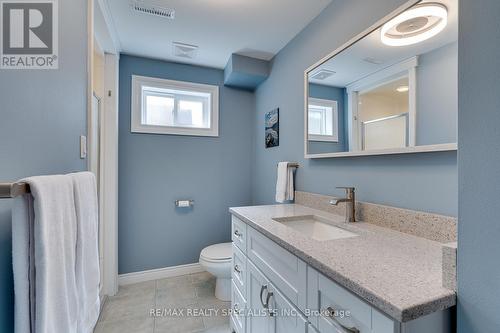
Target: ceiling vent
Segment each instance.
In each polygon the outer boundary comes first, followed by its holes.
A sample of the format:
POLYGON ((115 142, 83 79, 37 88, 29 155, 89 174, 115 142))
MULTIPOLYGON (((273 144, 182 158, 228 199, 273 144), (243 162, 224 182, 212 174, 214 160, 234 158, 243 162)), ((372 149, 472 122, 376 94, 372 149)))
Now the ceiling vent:
POLYGON ((196 57, 198 46, 181 43, 177 42, 173 42, 173 52, 174 56, 183 58, 192 59, 196 57))
POLYGON ((322 69, 312 75, 311 78, 317 80, 324 80, 330 77, 336 73, 336 72, 330 70, 322 69))
POLYGON ((170 19, 174 19, 175 17, 175 10, 156 5, 147 3, 144 1, 136 0, 138 1, 132 1, 131 5, 134 10, 141 13, 148 14, 161 17, 170 19))

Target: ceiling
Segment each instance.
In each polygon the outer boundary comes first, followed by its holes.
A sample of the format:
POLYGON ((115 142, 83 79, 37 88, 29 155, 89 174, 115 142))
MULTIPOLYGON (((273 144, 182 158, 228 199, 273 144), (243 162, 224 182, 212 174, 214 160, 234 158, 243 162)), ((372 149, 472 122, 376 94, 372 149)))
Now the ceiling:
POLYGON ((435 36, 423 42, 412 45, 400 47, 387 46, 382 43, 380 37, 380 28, 375 30, 353 45, 317 67, 312 72, 313 75, 322 69, 330 70, 336 73, 325 80, 319 80, 309 79, 313 83, 338 87, 344 87, 358 80, 385 68, 410 58, 416 55, 420 55, 443 46, 457 41, 458 37, 458 0, 425 0, 424 2, 436 2, 444 4, 448 10, 448 24, 445 29, 435 36), (369 58, 377 63, 370 63, 365 60, 369 58))
POLYGON ((404 77, 384 84, 368 91, 364 91, 360 93, 360 96, 374 95, 385 96, 407 96, 404 98, 408 98, 408 92, 399 93, 396 89, 402 86, 408 86, 408 77, 404 77))
POLYGON ((231 54, 235 53, 266 60, 270 60, 274 56, 327 6, 333 0, 163 0, 138 0, 144 3, 151 4, 175 10, 175 20, 137 12, 132 9, 130 0, 107 0, 109 12, 119 39, 121 51, 129 54, 219 68, 224 68, 231 54), (173 56, 173 41, 200 47, 194 59, 173 56))

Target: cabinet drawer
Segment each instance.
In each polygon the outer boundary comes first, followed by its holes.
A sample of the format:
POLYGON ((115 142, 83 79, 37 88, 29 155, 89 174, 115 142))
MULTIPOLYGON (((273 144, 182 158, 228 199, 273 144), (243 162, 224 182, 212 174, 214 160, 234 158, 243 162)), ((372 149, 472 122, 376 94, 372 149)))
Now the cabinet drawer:
POLYGON ((233 242, 232 274, 231 272, 232 280, 238 288, 245 300, 247 299, 246 284, 246 278, 247 264, 246 257, 233 242))
POLYGON ((247 234, 247 225, 242 221, 233 215, 232 218, 232 240, 235 245, 245 254, 246 254, 247 234))
POLYGON ((306 307, 306 264, 301 260, 266 237, 251 227, 248 227, 247 248, 247 256, 281 292, 285 296, 292 301, 292 303, 304 312, 306 307))
POLYGON ((271 284, 270 287, 270 292, 274 293, 270 299, 270 308, 275 315, 269 318, 275 322, 272 325, 274 326, 274 333, 306 333, 307 331, 308 322, 295 306, 283 296, 281 292, 271 284))
POLYGON ((308 303, 312 310, 318 310, 320 315, 315 314, 309 318, 316 328, 322 333, 354 332, 367 333, 372 333, 372 307, 350 292, 311 268, 308 268, 308 303), (334 310, 336 315, 330 316, 326 315, 330 310, 334 310))
POLYGON ((235 284, 233 282, 232 287, 231 295, 232 307, 231 319, 233 327, 237 333, 245 333, 246 327, 246 318, 245 314, 246 310, 246 302, 235 284))

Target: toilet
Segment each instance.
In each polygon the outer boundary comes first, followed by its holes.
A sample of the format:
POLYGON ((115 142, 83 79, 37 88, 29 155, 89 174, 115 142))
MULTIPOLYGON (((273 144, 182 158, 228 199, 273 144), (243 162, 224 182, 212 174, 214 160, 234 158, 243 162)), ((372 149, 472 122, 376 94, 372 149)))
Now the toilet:
POLYGON ((199 262, 204 269, 216 277, 215 297, 223 301, 231 301, 231 278, 232 256, 232 243, 221 243, 206 247, 201 252, 199 262))

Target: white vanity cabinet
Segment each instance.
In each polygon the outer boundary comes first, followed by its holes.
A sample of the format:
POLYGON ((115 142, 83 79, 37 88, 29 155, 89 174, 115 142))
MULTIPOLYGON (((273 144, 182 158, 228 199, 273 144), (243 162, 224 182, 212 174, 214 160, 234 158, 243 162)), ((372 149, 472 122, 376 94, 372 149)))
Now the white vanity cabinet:
POLYGON ((232 220, 233 241, 232 306, 234 311, 231 316, 231 328, 234 333, 421 333, 451 333, 451 310, 440 311, 406 323, 401 323, 387 316, 371 305, 308 265, 302 260, 233 215, 232 220))
POLYGON ((272 333, 307 333, 307 320, 298 308, 293 305, 279 290, 274 284, 270 282, 258 268, 254 264, 248 261, 248 302, 247 307, 248 311, 247 322, 247 332, 272 333))
POLYGON ((247 260, 255 265, 280 291, 287 298, 297 307, 304 312, 306 307, 306 294, 307 268, 307 264, 303 261, 254 229, 248 226, 247 233, 247 248, 246 250, 247 260))
POLYGON ((309 320, 313 326, 317 328, 320 333, 399 333, 397 322, 380 313, 370 305, 351 293, 347 290, 310 267, 308 267, 308 288, 307 292, 308 298, 308 307, 311 311, 321 315, 310 315, 309 320))
POLYGON ((274 328, 274 333, 303 333, 307 332, 308 321, 301 311, 296 307, 272 284, 270 290, 273 294, 273 297, 271 297, 269 307, 273 311, 273 315, 270 319, 274 328))

